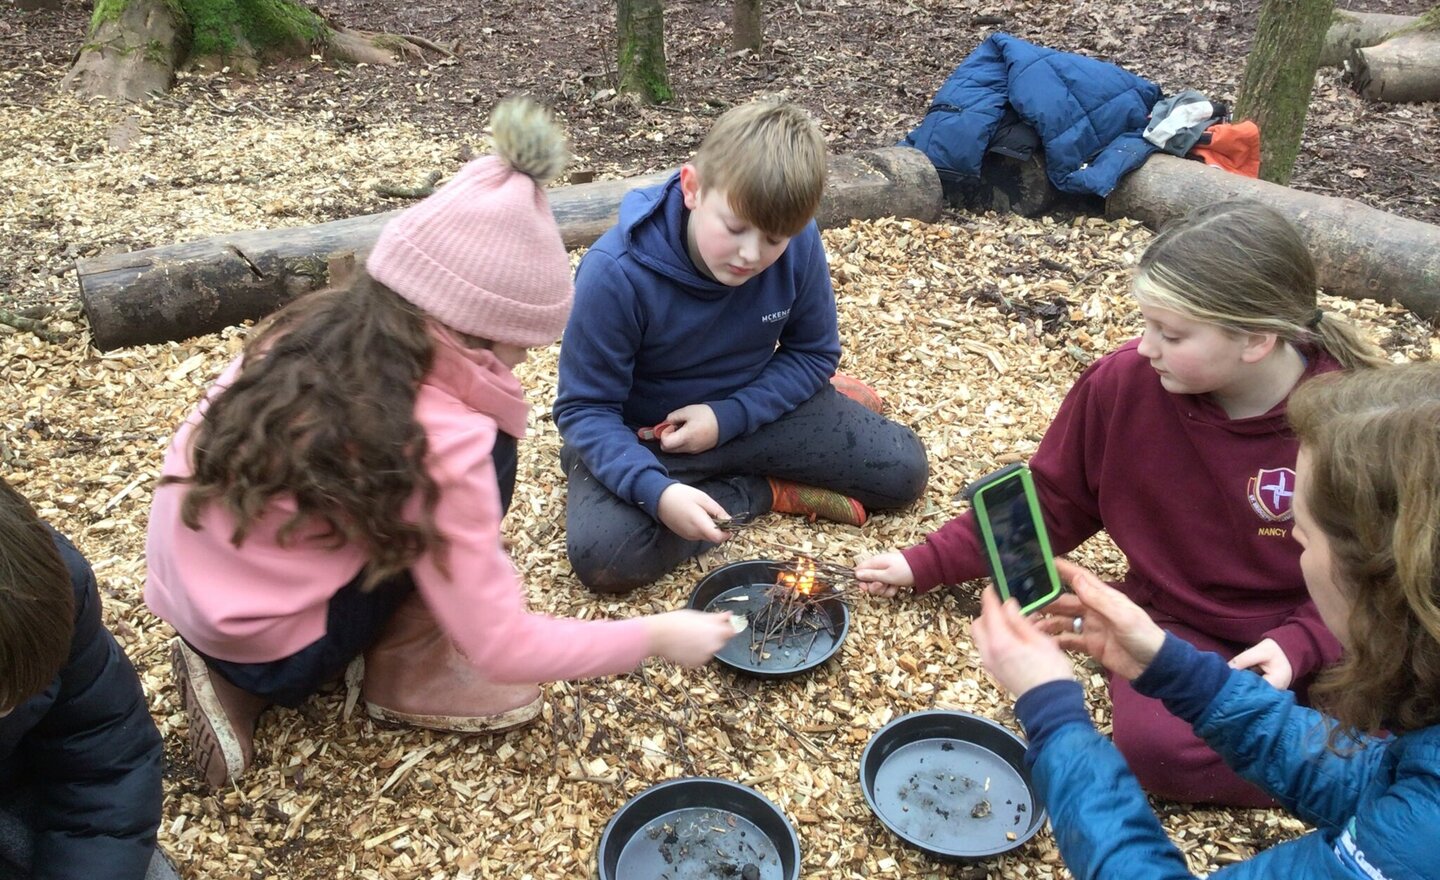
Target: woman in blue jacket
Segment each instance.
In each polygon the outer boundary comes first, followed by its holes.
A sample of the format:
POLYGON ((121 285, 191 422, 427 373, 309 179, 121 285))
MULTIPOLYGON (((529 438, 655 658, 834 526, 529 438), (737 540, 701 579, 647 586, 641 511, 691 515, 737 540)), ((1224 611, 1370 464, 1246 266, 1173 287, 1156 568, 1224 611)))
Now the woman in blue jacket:
POLYGON ((161 814, 161 738, 152 720, 134 668, 101 621, 100 598, 93 572, 81 553, 66 539, 44 524, 22 496, 0 479, 0 878, 36 879, 174 880, 176 872, 155 846, 161 814))
POLYGON ((986 667, 1017 698, 1016 711, 1031 738, 1026 760, 1048 810, 1061 853, 1076 878, 1190 878, 1184 857, 1168 840, 1118 751, 1093 728, 1064 649, 1082 650, 1184 719, 1235 769, 1317 830, 1215 873, 1212 877, 1357 878, 1361 880, 1440 878, 1435 842, 1440 820, 1440 460, 1440 363, 1427 363, 1329 375, 1308 383, 1291 398, 1289 413, 1301 443, 1293 508, 1304 579, 1324 621, 1346 647, 1344 658, 1310 692, 1329 714, 1296 706, 1293 695, 1161 631, 1140 608, 1084 570, 1064 562, 1061 569, 1074 592, 1054 602, 1040 621, 1030 621, 988 589, 973 634, 986 667))

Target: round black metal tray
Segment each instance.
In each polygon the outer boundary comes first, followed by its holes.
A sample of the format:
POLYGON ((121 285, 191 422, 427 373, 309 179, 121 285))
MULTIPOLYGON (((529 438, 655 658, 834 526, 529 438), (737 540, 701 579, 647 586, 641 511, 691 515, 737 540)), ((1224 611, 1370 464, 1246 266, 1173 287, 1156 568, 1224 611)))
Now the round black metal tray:
POLYGON ((597 858, 597 872, 600 880, 796 880, 800 875, 800 848, 798 836, 782 812, 760 793, 744 785, 718 778, 692 777, 667 781, 650 787, 632 798, 611 818, 601 838, 597 858))
POLYGON ((883 824, 906 843, 939 858, 958 861, 973 861, 997 856, 1023 846, 1045 823, 1045 811, 1034 790, 1023 760, 1026 746, 1022 739, 994 721, 966 712, 935 710, 909 714, 891 721, 871 738, 862 755, 859 774, 867 803, 883 824))
MULTIPOLYGON (((803 619, 757 649, 755 632, 749 628, 733 637, 716 655, 717 662, 738 672, 761 678, 778 678, 794 676, 816 668, 838 653, 849 629, 850 619, 848 606, 837 596, 806 612, 803 619)), ((726 611, 746 616, 753 624, 767 600, 765 596, 785 566, 775 560, 751 560, 728 564, 708 574, 698 583, 689 600, 688 607, 706 611, 726 611)))

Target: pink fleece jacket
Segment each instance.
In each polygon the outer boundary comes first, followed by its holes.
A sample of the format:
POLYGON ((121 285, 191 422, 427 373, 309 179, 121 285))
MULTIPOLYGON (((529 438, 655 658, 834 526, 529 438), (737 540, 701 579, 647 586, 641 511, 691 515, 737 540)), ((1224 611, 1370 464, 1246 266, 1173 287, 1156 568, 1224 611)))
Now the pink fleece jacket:
MULTIPOLYGON (((1235 420, 1205 397, 1166 392, 1134 340, 1091 365, 1071 389, 1030 463, 1054 552, 1066 554, 1104 527, 1131 565, 1120 588, 1134 601, 1219 640, 1245 647, 1272 637, 1291 662, 1297 680, 1338 659, 1341 645, 1323 624, 1305 588, 1299 565, 1300 546, 1291 538, 1294 473, 1298 444, 1287 422, 1285 401, 1259 417, 1235 420)), ((929 534, 925 542, 902 551, 912 570, 917 593, 988 574, 971 511, 929 534)), ((1322 350, 1306 348, 1307 367, 1301 381, 1340 366, 1322 350)))
MULTIPOLYGON (((488 351, 464 349, 443 332, 436 334, 435 364, 419 389, 414 416, 425 430, 429 446, 428 465, 440 491, 435 524, 448 539, 448 579, 427 555, 411 569, 419 593, 450 637, 478 669, 495 682, 530 683, 614 674, 634 669, 648 654, 648 631, 643 620, 593 621, 554 618, 527 612, 522 584, 500 540, 501 507, 492 451, 498 430, 522 438, 528 413, 521 386, 508 367, 488 351)), ((367 558, 359 547, 329 547, 313 530, 279 546, 276 533, 294 509, 293 499, 276 499, 239 548, 230 543, 234 519, 213 503, 203 511, 199 530, 186 528, 179 515, 186 484, 172 482, 156 489, 148 528, 146 603, 203 653, 231 662, 268 662, 292 655, 323 635, 329 599, 364 567, 367 558)), ((239 360, 231 364, 177 433, 167 452, 163 472, 167 477, 191 474, 190 439, 209 401, 239 374, 239 360)), ((419 500, 414 499, 406 515, 418 516, 419 500)))

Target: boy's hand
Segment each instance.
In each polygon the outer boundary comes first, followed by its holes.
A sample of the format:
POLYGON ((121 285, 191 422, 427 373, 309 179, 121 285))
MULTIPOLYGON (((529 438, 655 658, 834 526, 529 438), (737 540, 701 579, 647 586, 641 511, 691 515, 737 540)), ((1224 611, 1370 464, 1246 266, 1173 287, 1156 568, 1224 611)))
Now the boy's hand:
POLYGON ((718 422, 712 408, 705 404, 695 404, 680 408, 668 414, 665 420, 675 427, 659 437, 661 449, 668 453, 684 453, 693 454, 708 451, 716 446, 718 439, 718 422))
POLYGON ((856 565, 855 574, 860 590, 868 594, 889 598, 895 597, 903 587, 914 587, 914 578, 912 570, 902 553, 894 550, 871 557, 856 565))
POLYGON ((670 484, 662 493, 659 500, 659 517, 661 522, 685 540, 721 543, 730 536, 717 526, 715 520, 730 518, 722 507, 704 492, 694 487, 679 482, 670 484))
POLYGON ((1236 669, 1250 669, 1263 677, 1269 684, 1278 689, 1288 689, 1294 678, 1293 667, 1281 648, 1273 639, 1267 638, 1237 655, 1229 661, 1229 667, 1236 669))
POLYGON ((736 633, 731 621, 731 612, 709 613, 686 609, 649 616, 645 618, 649 630, 650 654, 664 658, 681 666, 694 667, 708 662, 736 633))

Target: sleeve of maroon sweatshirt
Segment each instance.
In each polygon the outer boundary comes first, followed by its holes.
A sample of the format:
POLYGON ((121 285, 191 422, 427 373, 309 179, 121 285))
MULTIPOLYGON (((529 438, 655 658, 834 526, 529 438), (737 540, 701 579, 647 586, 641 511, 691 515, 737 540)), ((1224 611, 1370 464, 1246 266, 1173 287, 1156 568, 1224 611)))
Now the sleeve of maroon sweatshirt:
MULTIPOLYGON (((1085 371, 1065 399, 1030 463, 1051 543, 1056 555, 1068 553, 1102 528, 1098 499, 1098 478, 1104 454, 1107 403, 1098 371, 1106 361, 1102 358, 1085 371)), ((959 583, 989 574, 972 512, 968 511, 929 535, 923 543, 901 550, 913 573, 915 593, 924 593, 941 584, 959 583)))
POLYGON ((1313 602, 1306 601, 1281 625, 1267 632, 1266 636, 1274 640, 1284 653, 1292 667, 1292 682, 1299 680, 1338 660, 1342 652, 1342 645, 1323 623, 1313 602))

